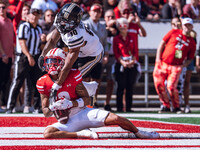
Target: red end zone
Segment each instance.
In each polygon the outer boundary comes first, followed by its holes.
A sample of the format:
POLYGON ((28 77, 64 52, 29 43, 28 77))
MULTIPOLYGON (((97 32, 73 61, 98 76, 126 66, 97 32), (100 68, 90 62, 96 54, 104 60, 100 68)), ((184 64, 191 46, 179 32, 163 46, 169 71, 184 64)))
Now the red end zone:
POLYGON ((140 149, 151 150, 161 149, 170 150, 174 149, 179 148, 178 150, 193 150, 200 149, 200 133, 200 126, 196 125, 180 124, 168 123, 153 121, 148 121, 130 120, 135 126, 144 130, 152 131, 156 131, 160 133, 161 137, 160 139, 136 139, 135 137, 131 138, 128 136, 130 132, 122 130, 116 126, 110 126, 97 129, 96 128, 96 132, 102 137, 98 139, 43 139, 43 132, 45 127, 58 121, 53 117, 48 118, 37 116, 32 117, 28 116, 8 116, 2 117, 1 115, 0 120, 0 149, 3 150, 27 150, 27 149, 31 150, 64 149, 76 149, 83 150, 90 149, 94 150, 101 149, 113 149, 117 150, 126 149, 136 150, 140 149))

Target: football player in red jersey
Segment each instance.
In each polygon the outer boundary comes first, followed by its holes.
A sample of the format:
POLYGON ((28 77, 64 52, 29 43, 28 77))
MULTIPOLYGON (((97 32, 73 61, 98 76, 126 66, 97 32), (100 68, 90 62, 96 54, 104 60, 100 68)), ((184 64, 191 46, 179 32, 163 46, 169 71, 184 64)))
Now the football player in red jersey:
MULTIPOLYGON (((58 120, 58 122, 48 126, 44 132, 44 138, 98 138, 97 134, 88 128, 94 128, 106 126, 111 125, 117 125, 124 129, 134 133, 137 138, 160 138, 159 134, 155 132, 148 132, 139 130, 127 119, 110 112, 104 110, 93 108, 88 108, 86 105, 90 104, 90 98, 87 90, 82 81, 82 77, 80 71, 77 69, 71 69, 66 79, 57 93, 55 101, 49 101, 49 97, 52 85, 58 79, 61 70, 64 64, 65 58, 68 54, 62 50, 58 48, 54 48, 49 51, 45 57, 44 62, 45 68, 48 73, 41 77, 37 82, 36 86, 41 95, 42 103, 42 110, 45 117, 50 117, 53 113, 58 120)), ((89 91, 90 95, 96 92, 94 91, 89 91)))

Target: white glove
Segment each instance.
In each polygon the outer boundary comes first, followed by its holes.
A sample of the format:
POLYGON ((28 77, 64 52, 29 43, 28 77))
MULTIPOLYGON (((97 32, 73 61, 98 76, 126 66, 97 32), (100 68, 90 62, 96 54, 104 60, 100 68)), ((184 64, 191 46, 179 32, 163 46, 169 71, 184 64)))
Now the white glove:
POLYGON ((54 90, 58 90, 57 91, 63 86, 61 86, 56 83, 55 82, 52 86, 53 91, 54 90))
POLYGON ((49 109, 52 111, 53 111, 57 110, 56 105, 56 103, 54 101, 53 103, 49 105, 49 109))
POLYGON ((86 82, 83 81, 82 83, 83 83, 88 92, 89 96, 94 96, 96 93, 96 91, 98 87, 98 83, 96 81, 86 82))
POLYGON ((62 100, 56 101, 54 106, 55 106, 57 110, 60 110, 69 109, 73 107, 73 105, 72 101, 66 99, 62 100))

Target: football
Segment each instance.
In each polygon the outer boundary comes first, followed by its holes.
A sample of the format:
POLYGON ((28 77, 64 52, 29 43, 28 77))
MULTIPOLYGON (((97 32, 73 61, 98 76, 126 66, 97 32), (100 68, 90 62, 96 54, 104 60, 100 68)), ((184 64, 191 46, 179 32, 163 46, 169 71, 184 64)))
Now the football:
POLYGON ((58 121, 59 122, 62 124, 66 124, 68 122, 69 116, 69 110, 67 109, 63 110, 59 110, 53 111, 53 113, 55 117, 58 121))

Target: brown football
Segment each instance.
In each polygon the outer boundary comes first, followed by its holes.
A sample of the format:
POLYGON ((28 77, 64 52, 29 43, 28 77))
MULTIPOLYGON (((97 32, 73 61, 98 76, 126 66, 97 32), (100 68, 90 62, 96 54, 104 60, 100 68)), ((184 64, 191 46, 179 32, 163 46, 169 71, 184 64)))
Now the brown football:
POLYGON ((69 110, 65 109, 66 110, 59 110, 53 111, 54 115, 58 121, 62 124, 66 124, 68 122, 69 116, 69 110))

